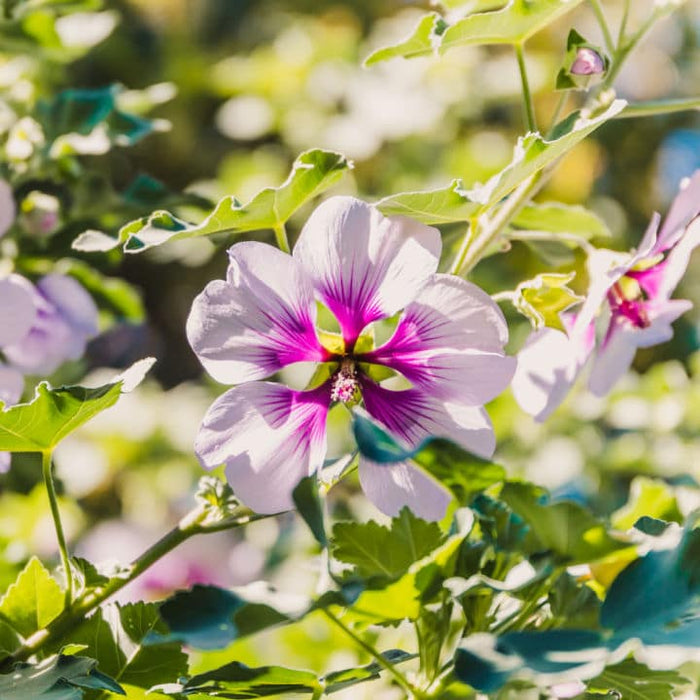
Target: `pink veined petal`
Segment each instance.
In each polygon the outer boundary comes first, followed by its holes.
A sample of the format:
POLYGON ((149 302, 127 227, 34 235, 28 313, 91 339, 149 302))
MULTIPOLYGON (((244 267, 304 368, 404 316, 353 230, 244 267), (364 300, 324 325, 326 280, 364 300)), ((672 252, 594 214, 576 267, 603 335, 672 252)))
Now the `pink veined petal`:
POLYGON ((226 281, 212 281, 194 301, 187 323, 187 336, 193 349, 209 374, 222 383, 237 384, 266 377, 295 362, 324 361, 329 356, 318 340, 315 329, 316 308, 312 286, 300 264, 290 256, 268 245, 257 242, 245 242, 234 245, 229 251, 230 264, 226 281))
POLYGON ((360 381, 365 407, 368 413, 408 447, 415 448, 429 435, 448 438, 474 454, 484 458, 490 458, 495 448, 495 437, 489 417, 484 409, 456 400, 442 400, 416 388, 400 391, 392 391, 381 386, 366 377, 360 376, 360 381))
POLYGON ((195 452, 203 467, 209 470, 225 463, 227 478, 235 493, 247 506, 260 513, 275 513, 293 508, 292 491, 303 477, 314 473, 322 464, 326 450, 326 420, 330 399, 330 388, 328 384, 307 392, 294 391, 282 385, 266 382, 252 382, 231 389, 219 397, 206 413, 195 442, 195 452))
POLYGON ((0 238, 7 232, 14 221, 16 216, 16 206, 12 189, 6 181, 0 179, 0 238))
POLYGON ((452 493, 433 477, 407 462, 380 464, 361 456, 359 464, 359 477, 361 486, 367 497, 377 508, 387 515, 393 517, 399 514, 402 508, 408 506, 415 515, 426 520, 433 521, 442 519, 452 499, 452 493))
POLYGON ((690 222, 700 214, 700 170, 697 170, 685 183, 674 200, 669 209, 668 213, 660 230, 657 243, 655 247, 656 252, 662 252, 674 246, 683 235, 686 228, 690 222))
POLYGON ((678 285, 686 271, 693 251, 700 243, 700 216, 697 216, 684 231, 683 235, 669 253, 666 259, 658 266, 662 269, 654 297, 668 299, 678 285))
POLYGON ((429 276, 436 271, 441 251, 440 231, 404 217, 385 217, 374 207, 353 197, 332 197, 321 204, 313 213, 302 230, 293 252, 294 258, 303 266, 313 283, 320 300, 334 313, 339 323, 347 347, 351 349, 361 331, 368 323, 392 315, 412 301, 429 276))
POLYGON ((382 346, 360 357, 364 361, 385 365, 401 373, 412 382, 430 392, 442 396, 454 396, 473 405, 482 405, 504 390, 512 377, 515 367, 514 358, 504 356, 503 347, 508 337, 507 325, 500 310, 488 295, 473 284, 449 275, 433 275, 420 293, 418 298, 407 306, 392 337, 382 346))
POLYGON ((622 316, 614 315, 605 339, 595 356, 588 384, 590 391, 597 396, 605 396, 618 380, 629 370, 638 348, 650 347, 669 340, 674 336, 671 324, 692 306, 691 302, 684 300, 674 300, 657 303, 648 303, 644 306, 651 324, 645 328, 638 328, 622 316))
MULTIPOLYGON (((408 447, 417 447, 428 435, 446 437, 479 456, 489 459, 495 448, 495 437, 489 417, 484 409, 448 401, 441 401, 418 390, 390 391, 365 378, 361 382, 365 407, 373 417, 408 447)), ((361 485, 367 496, 382 512, 394 516, 405 506, 424 519, 437 520, 443 517, 452 497, 449 491, 438 481, 409 461, 392 464, 380 464, 361 456, 359 469, 361 485)))
POLYGON ((512 389, 515 399, 523 410, 532 415, 539 421, 544 421, 563 401, 573 386, 594 347, 595 339, 595 326, 591 322, 585 332, 580 332, 573 338, 558 330, 547 328, 534 332, 518 355, 518 364, 512 384, 512 389))
POLYGON ((30 330, 37 313, 34 301, 35 290, 29 281, 16 274, 12 274, 0 280, 0 348, 19 342, 30 330))

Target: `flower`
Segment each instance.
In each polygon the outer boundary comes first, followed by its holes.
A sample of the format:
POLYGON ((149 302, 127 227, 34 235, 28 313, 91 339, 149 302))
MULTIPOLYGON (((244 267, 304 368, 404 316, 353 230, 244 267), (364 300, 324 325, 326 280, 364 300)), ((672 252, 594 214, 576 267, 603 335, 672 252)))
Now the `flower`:
POLYGON ((605 70, 605 62, 599 53, 593 49, 585 46, 580 46, 577 51, 575 59, 569 70, 571 74, 586 76, 602 74, 605 70))
MULTIPOLYGON (((429 434, 446 436, 481 456, 491 456, 495 445, 494 432, 482 405, 504 390, 514 373, 514 358, 503 355, 508 330, 500 310, 485 292, 463 280, 436 272, 441 249, 439 231, 403 217, 384 218, 376 208, 351 197, 332 197, 316 209, 302 231, 291 256, 260 242, 239 242, 229 250, 230 263, 226 280, 211 281, 194 302, 187 324, 188 339, 206 370, 220 382, 239 385, 220 396, 206 413, 194 446, 204 469, 225 464, 227 477, 238 497, 257 512, 272 513, 292 508, 292 491, 302 478, 321 468, 326 452, 326 417, 331 404, 363 402, 367 411, 408 446, 416 446, 429 434), (329 379, 303 392, 261 380, 295 362, 327 363, 329 379), (333 313, 342 331, 333 348, 324 346, 316 329, 317 300, 333 313), (365 330, 370 323, 392 316, 403 309, 393 336, 378 348, 368 348, 365 330), (379 364, 401 374, 413 384, 409 389, 394 392, 373 380, 371 367, 379 364)), ((437 481, 409 463, 378 465, 361 457, 358 475, 365 493, 379 509, 393 516, 406 504, 423 518, 436 519, 443 515, 451 496, 437 481)))
POLYGON ((0 294, 4 307, 0 312, 0 320, 4 314, 11 318, 9 340, 0 331, 0 347, 10 365, 26 374, 49 375, 67 360, 79 358, 84 352, 87 341, 97 333, 98 312, 92 298, 75 279, 59 274, 50 274, 40 279, 36 286, 21 276, 13 274, 0 281, 13 300, 10 304, 2 291, 0 294))
POLYGON ((589 286, 587 298, 577 315, 567 314, 562 317, 567 333, 547 328, 533 333, 518 356, 518 366, 512 385, 516 399, 523 409, 543 421, 564 399, 592 355, 593 361, 588 387, 597 396, 604 396, 629 368, 638 348, 651 346, 670 340, 673 335, 671 324, 693 305, 689 301, 669 299, 687 269, 691 252, 700 242, 700 170, 684 183, 662 226, 658 213, 653 216, 637 252, 623 253, 600 249, 591 253, 588 260, 589 286), (600 314, 604 319, 602 335, 596 343, 596 318, 600 314))

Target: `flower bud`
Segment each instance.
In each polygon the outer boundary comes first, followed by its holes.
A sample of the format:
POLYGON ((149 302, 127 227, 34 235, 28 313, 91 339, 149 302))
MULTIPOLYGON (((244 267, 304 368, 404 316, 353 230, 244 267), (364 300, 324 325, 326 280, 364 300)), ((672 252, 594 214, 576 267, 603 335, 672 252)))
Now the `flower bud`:
POLYGON ((22 201, 20 207, 20 222, 25 232, 33 237, 42 238, 48 237, 57 231, 60 226, 60 201, 54 196, 36 190, 29 193, 22 201))
POLYGON ((569 70, 570 74, 584 76, 599 75, 605 71, 605 61, 599 53, 588 47, 579 47, 576 53, 576 57, 569 70))

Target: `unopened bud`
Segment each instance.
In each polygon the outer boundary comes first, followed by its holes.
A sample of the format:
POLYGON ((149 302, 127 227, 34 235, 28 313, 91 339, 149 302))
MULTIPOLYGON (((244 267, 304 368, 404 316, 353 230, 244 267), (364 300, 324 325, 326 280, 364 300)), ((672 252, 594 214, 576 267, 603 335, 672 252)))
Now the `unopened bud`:
POLYGON ((599 75, 605 71, 605 62, 599 53, 592 49, 587 47, 579 47, 576 53, 575 59, 570 68, 570 73, 574 75, 586 76, 595 75, 599 75))
POLYGON ((60 202, 56 197, 40 191, 31 191, 22 201, 20 207, 20 222, 27 234, 40 238, 51 236, 60 226, 60 202))

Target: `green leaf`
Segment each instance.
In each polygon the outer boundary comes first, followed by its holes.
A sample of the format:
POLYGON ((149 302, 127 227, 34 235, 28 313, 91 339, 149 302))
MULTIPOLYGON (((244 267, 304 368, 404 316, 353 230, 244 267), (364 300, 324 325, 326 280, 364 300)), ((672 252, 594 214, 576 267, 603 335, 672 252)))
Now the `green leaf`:
POLYGON ((235 661, 214 670, 194 676, 187 681, 180 691, 183 695, 204 694, 210 697, 241 698, 257 698, 290 693, 311 693, 322 688, 314 672, 287 668, 279 666, 267 666, 252 668, 235 661))
POLYGON ((669 670, 653 670, 629 657, 620 663, 608 667, 598 676, 587 683, 587 691, 605 693, 608 697, 613 696, 619 700, 672 700, 676 697, 679 686, 689 685, 690 681, 682 676, 677 671, 669 670))
POLYGON ((116 682, 97 670, 97 662, 93 659, 80 656, 66 656, 58 655, 46 659, 35 665, 23 664, 16 666, 9 674, 0 674, 0 698, 5 700, 79 700, 83 697, 82 689, 95 689, 104 690, 124 696, 125 692, 116 682))
POLYGON ((408 508, 403 508, 400 514, 392 520, 388 528, 371 520, 365 523, 343 522, 336 523, 333 528, 332 545, 332 554, 334 558, 344 563, 353 565, 352 576, 358 578, 395 580, 404 574, 413 563, 430 554, 444 539, 439 526, 417 518, 408 508))
POLYGON ((627 530, 635 525, 639 519, 646 516, 661 520, 681 522, 682 518, 673 489, 663 481, 642 476, 636 476, 630 486, 630 494, 628 503, 614 513, 611 518, 612 525, 621 530, 627 530))
POLYGON ((438 0, 439 4, 448 9, 459 9, 460 13, 467 14, 478 12, 484 12, 501 8, 507 4, 507 0, 438 0))
POLYGON ((314 476, 304 477, 293 491, 292 496, 299 513, 306 523, 315 538, 320 545, 325 548, 327 545, 327 539, 324 522, 323 506, 319 494, 318 478, 315 475, 314 476))
POLYGON ((290 622, 294 618, 289 614, 278 610, 267 603, 249 602, 238 594, 212 586, 195 585, 191 590, 180 591, 160 605, 159 611, 162 619, 167 627, 167 631, 154 630, 146 639, 146 643, 155 644, 178 641, 193 647, 206 650, 224 648, 235 640, 274 625, 290 622))
MULTIPOLYGON (((551 138, 545 138, 537 133, 531 133, 518 140, 511 163, 485 183, 466 190, 461 180, 454 180, 445 187, 432 190, 398 193, 378 201, 376 205, 385 215, 405 215, 427 224, 444 224, 467 221, 479 215, 498 203, 527 178, 553 163, 600 126, 620 113, 627 103, 623 100, 616 100, 595 117, 585 116, 580 112, 575 112, 557 125, 551 138)), ((554 205, 534 205, 525 209, 519 221, 541 222, 545 227, 565 226, 565 211, 572 210, 572 225, 578 229, 594 226, 597 235, 603 235, 607 230, 599 219, 590 213, 575 207, 561 209, 554 205)), ((577 230, 575 235, 586 235, 577 230)))
POLYGON ((0 451, 21 452, 41 452, 53 450, 66 436, 104 410, 115 404, 122 392, 131 390, 139 381, 154 361, 149 359, 137 362, 113 382, 96 388, 69 386, 52 389, 46 381, 36 387, 35 396, 30 403, 16 405, 6 409, 0 401, 0 451))
POLYGON ((368 67, 379 62, 398 57, 409 58, 434 53, 436 45, 439 41, 439 37, 448 25, 438 13, 431 13, 422 17, 410 35, 396 44, 376 50, 365 59, 364 65, 368 67))
MULTIPOLYGON (((378 679, 384 668, 376 661, 368 665, 332 672, 323 677, 322 681, 327 695, 366 681, 378 679)), ((417 655, 408 653, 399 649, 392 649, 381 653, 382 657, 394 665, 414 659, 417 655)))
POLYGON ((277 188, 265 188, 255 195, 248 203, 243 205, 232 196, 224 197, 200 224, 192 224, 179 218, 170 212, 162 210, 127 224, 120 230, 118 239, 112 239, 111 246, 103 233, 96 237, 95 232, 85 232, 73 242, 73 248, 83 251, 103 251, 122 244, 126 252, 139 252, 172 240, 217 234, 231 234, 274 228, 285 224, 298 208, 336 183, 351 166, 350 162, 339 153, 316 149, 302 153, 293 164, 291 172, 286 181, 277 188))
MULTIPOLYGON (((513 219, 512 226, 529 231, 537 231, 572 234, 587 239, 599 237, 610 237, 611 233, 605 222, 593 212, 579 205, 570 205, 554 202, 549 202, 542 204, 532 203, 524 207, 513 219)), ((517 231, 513 231, 511 236, 517 239, 517 231)))
POLYGON ((501 10, 471 15, 459 20, 447 29, 443 35, 440 44, 440 53, 457 46, 495 44, 521 44, 537 32, 577 6, 583 0, 513 0, 501 10))
POLYGON ((404 215, 426 224, 435 225, 466 221, 479 212, 482 207, 480 203, 471 199, 469 191, 465 190, 461 179, 455 179, 446 187, 433 190, 408 192, 401 193, 389 196, 377 202, 376 206, 387 216, 398 215, 404 215))
POLYGON ((18 633, 25 638, 45 627, 63 611, 65 603, 65 597, 60 587, 37 558, 33 557, 27 564, 14 583, 10 586, 0 602, 0 613, 5 621, 18 633))
POLYGON ((525 483, 509 482, 504 485, 500 495, 501 500, 525 520, 542 548, 553 551, 568 562, 576 562, 587 563, 605 556, 617 550, 631 546, 626 542, 615 539, 607 532, 604 524, 580 504, 569 501, 561 501, 554 503, 546 503, 543 491, 525 483))
POLYGON ((454 443, 444 438, 428 438, 414 450, 406 450, 399 445, 390 434, 360 411, 353 411, 353 430, 360 453, 377 463, 388 463, 410 461, 446 486, 462 504, 467 504, 473 495, 502 480, 505 475, 503 468, 468 452, 454 443))
POLYGON ((566 285, 575 277, 575 273, 563 274, 549 273, 538 275, 534 278, 518 285, 513 300, 514 305, 532 324, 536 330, 546 327, 553 328, 564 332, 565 328, 560 317, 561 313, 576 303, 583 301, 583 297, 576 294, 566 285))

